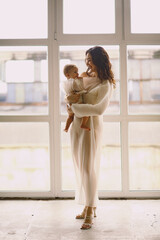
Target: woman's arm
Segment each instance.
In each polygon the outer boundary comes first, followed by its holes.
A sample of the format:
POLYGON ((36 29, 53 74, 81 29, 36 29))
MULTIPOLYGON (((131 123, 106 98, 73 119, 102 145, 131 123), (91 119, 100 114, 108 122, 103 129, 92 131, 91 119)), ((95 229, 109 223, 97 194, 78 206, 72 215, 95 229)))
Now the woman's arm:
POLYGON ((113 88, 113 84, 110 84, 109 80, 106 84, 102 84, 101 86, 98 86, 98 94, 97 101, 95 105, 89 104, 72 104, 71 108, 75 115, 76 116, 79 118, 81 118, 85 116, 95 116, 102 115, 106 109, 109 104, 112 93, 113 88))

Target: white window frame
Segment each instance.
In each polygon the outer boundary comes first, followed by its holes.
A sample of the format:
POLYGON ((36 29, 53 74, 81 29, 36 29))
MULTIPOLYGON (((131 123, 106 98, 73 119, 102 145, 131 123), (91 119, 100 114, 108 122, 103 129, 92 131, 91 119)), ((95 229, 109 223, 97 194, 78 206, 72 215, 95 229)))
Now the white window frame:
MULTIPOLYGON (((160 191, 133 191, 129 190, 129 149, 128 128, 129 122, 134 122, 138 121, 142 122, 151 121, 160 121, 160 115, 137 114, 130 114, 128 111, 129 102, 128 104, 128 93, 127 70, 127 45, 159 45, 159 40, 160 34, 152 34, 152 36, 149 34, 143 34, 137 35, 131 34, 130 27, 130 0, 115 0, 115 18, 116 16, 115 24, 116 34, 81 34, 83 35, 75 34, 63 34, 62 20, 63 6, 63 0, 57 1, 57 30, 55 34, 59 46, 80 45, 119 45, 120 51, 120 105, 120 114, 115 115, 108 115, 103 117, 104 122, 120 122, 121 130, 121 154, 122 176, 122 191, 99 191, 99 197, 104 198, 121 197, 130 198, 134 197, 159 198, 160 196, 160 191)), ((74 197, 74 191, 61 191, 61 181, 59 181, 59 191, 58 197, 74 197)), ((61 115, 61 122, 64 122, 67 116, 61 115)))
MULTIPOLYGON (((67 34, 63 34, 63 17, 62 19, 63 13, 63 0, 59 0, 58 2, 57 0, 57 25, 56 38, 58 39, 59 45, 67 44, 72 45, 92 45, 96 43, 97 45, 102 44, 100 45, 105 45, 106 43, 106 35, 107 35, 107 38, 108 42, 112 42, 112 44, 115 44, 120 41, 122 33, 121 28, 122 30, 121 23, 121 14, 118 13, 121 11, 119 11, 122 7, 122 3, 121 5, 122 0, 115 0, 115 33, 113 34, 67 34)), ((107 10, 106 13, 107 15, 107 10)))
POLYGON ((48 0, 48 38, 44 39, 6 39, 0 40, 0 46, 48 46, 48 64, 49 110, 49 115, 23 116, 0 116, 0 122, 45 122, 49 123, 50 157, 50 165, 51 187, 50 191, 11 191, 13 192, 3 191, 0 192, 0 197, 20 197, 43 198, 68 197, 74 197, 74 191, 62 191, 61 186, 61 176, 62 172, 61 159, 61 131, 60 124, 66 120, 66 116, 60 114, 60 107, 59 80, 59 46, 74 45, 119 45, 120 53, 120 114, 104 116, 104 122, 119 122, 121 127, 121 154, 122 176, 122 191, 99 191, 99 198, 110 198, 117 197, 130 198, 134 197, 139 198, 160 198, 160 191, 129 191, 129 163, 128 140, 128 122, 135 122, 160 121, 160 115, 144 115, 128 114, 128 96, 127 73, 127 45, 160 45, 160 34, 131 34, 130 29, 130 0, 115 0, 115 13, 116 19, 115 24, 116 34, 80 34, 63 34, 62 29, 62 0, 48 0))
POLYGON ((59 163, 53 160, 61 158, 57 155, 56 146, 56 142, 59 141, 57 136, 59 136, 59 129, 57 129, 57 125, 53 123, 59 120, 59 113, 58 115, 59 108, 57 105, 57 99, 59 99, 58 91, 59 87, 57 83, 54 79, 58 80, 57 79, 58 71, 57 73, 57 68, 55 59, 58 59, 58 54, 57 49, 56 42, 54 42, 55 22, 55 0, 48 0, 48 37, 45 39, 0 39, 0 46, 47 46, 48 48, 48 96, 49 101, 48 104, 48 115, 26 115, 28 116, 20 115, 13 115, 9 116, 7 115, 0 116, 0 122, 41 122, 45 122, 49 124, 49 145, 50 167, 50 191, 0 191, 0 197, 4 197, 11 198, 18 197, 42 198, 54 198, 56 195, 56 181, 58 178, 56 164, 59 163), (55 116, 54 112, 56 112, 58 116, 55 116))

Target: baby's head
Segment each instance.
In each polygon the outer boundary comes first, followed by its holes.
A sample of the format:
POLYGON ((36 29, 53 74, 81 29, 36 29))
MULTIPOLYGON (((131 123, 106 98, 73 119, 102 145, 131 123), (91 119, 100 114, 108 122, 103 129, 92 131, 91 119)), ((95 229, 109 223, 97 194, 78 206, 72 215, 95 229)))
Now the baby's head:
POLYGON ((64 74, 67 78, 68 79, 72 78, 75 79, 79 76, 78 70, 77 66, 72 64, 67 64, 69 65, 65 65, 64 70, 64 74))

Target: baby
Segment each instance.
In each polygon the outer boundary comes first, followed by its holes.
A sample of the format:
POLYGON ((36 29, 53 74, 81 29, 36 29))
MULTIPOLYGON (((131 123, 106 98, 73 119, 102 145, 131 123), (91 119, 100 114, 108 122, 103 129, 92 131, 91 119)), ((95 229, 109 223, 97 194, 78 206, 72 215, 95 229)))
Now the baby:
MULTIPOLYGON (((87 92, 84 88, 83 82, 83 78, 79 77, 78 68, 75 66, 77 65, 69 64, 64 66, 64 75, 66 76, 67 80, 68 81, 64 82, 64 89, 68 97, 68 95, 71 95, 76 93, 80 94, 80 97, 78 103, 83 103, 82 94, 87 92)), ((73 121, 74 117, 74 113, 69 113, 69 115, 67 119, 64 131, 68 132, 68 130, 70 126, 73 121)), ((90 128, 86 125, 89 117, 83 117, 81 122, 81 126, 80 127, 88 131, 90 131, 90 128)), ((71 105, 71 101, 69 104, 71 105)))

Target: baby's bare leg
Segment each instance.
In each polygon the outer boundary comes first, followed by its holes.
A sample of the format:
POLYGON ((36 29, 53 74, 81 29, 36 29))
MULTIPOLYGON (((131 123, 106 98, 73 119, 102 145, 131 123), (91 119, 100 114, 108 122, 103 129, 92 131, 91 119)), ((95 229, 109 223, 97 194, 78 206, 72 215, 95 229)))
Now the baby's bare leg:
POLYGON ((81 124, 81 128, 86 129, 84 130, 90 131, 90 128, 87 126, 86 125, 89 118, 90 117, 83 117, 82 120, 81 124))
POLYGON ((73 121, 74 117, 74 114, 70 114, 67 119, 64 131, 67 132, 68 132, 68 130, 70 126, 73 121))

